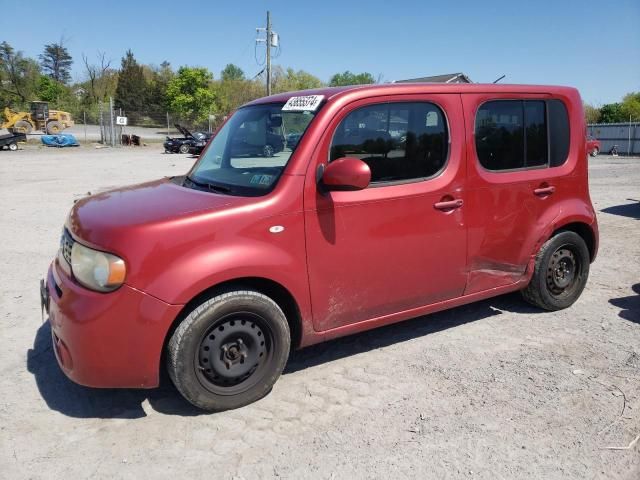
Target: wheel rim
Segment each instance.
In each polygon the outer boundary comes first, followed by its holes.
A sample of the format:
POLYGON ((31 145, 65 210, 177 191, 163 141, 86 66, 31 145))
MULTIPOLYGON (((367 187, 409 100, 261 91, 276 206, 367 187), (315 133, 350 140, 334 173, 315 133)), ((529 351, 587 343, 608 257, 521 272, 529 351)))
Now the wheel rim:
POLYGON ((180 149, 179 149, 181 153, 188 153, 189 147, 185 145, 180 146, 180 149))
POLYGON ((266 157, 270 157, 273 156, 273 148, 269 145, 265 145, 263 150, 264 154, 266 157))
POLYGON ((563 245, 556 250, 551 257, 548 267, 546 281, 549 292, 554 296, 559 298, 571 295, 579 283, 582 270, 579 258, 576 251, 569 245, 563 245))
POLYGON ((273 334, 264 318, 256 314, 248 312, 239 312, 219 318, 207 331, 201 340, 195 358, 196 373, 199 380, 206 389, 216 394, 223 395, 235 395, 246 391, 261 380, 272 357, 273 349, 273 334))

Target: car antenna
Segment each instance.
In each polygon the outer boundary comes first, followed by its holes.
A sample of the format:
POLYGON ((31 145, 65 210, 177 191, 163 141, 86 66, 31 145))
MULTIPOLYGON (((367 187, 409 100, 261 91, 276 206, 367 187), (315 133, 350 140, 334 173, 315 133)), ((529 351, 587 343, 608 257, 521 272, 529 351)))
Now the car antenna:
POLYGON ((506 75, 503 75, 497 79, 491 83, 495 84, 499 82, 499 81, 506 77, 506 75))

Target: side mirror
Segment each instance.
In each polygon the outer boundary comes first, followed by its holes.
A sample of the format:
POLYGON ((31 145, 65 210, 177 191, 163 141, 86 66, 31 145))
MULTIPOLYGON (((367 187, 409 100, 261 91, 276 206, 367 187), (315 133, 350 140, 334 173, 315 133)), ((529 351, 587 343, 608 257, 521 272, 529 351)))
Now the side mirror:
POLYGON ((360 190, 364 189, 370 184, 371 178, 371 172, 369 166, 361 160, 353 157, 342 157, 328 164, 322 175, 322 184, 329 190, 360 190))

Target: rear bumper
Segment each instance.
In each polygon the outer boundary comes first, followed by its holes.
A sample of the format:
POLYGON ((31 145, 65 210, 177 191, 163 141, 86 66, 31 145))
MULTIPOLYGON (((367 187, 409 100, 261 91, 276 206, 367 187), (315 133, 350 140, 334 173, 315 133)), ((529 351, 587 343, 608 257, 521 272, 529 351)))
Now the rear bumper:
POLYGON ((111 388, 150 388, 158 386, 160 363, 165 337, 171 324, 181 310, 181 305, 170 305, 140 291, 124 285, 114 292, 103 294, 88 290, 75 283, 58 265, 57 259, 50 266, 47 276, 45 291, 41 293, 41 298, 48 308, 54 351, 60 367, 71 380, 84 386, 111 388))

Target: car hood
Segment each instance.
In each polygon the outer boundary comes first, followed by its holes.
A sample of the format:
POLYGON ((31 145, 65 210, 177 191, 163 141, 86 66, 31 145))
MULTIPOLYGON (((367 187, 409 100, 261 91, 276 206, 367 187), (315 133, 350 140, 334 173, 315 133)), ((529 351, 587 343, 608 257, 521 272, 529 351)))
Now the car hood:
POLYGON ((179 218, 187 219, 192 215, 210 211, 216 211, 245 203, 247 198, 224 195, 190 189, 182 186, 180 181, 168 178, 155 181, 112 190, 84 198, 76 202, 71 211, 67 223, 67 227, 75 237, 95 246, 108 247, 111 239, 127 236, 129 240, 136 234, 160 224, 179 218))

